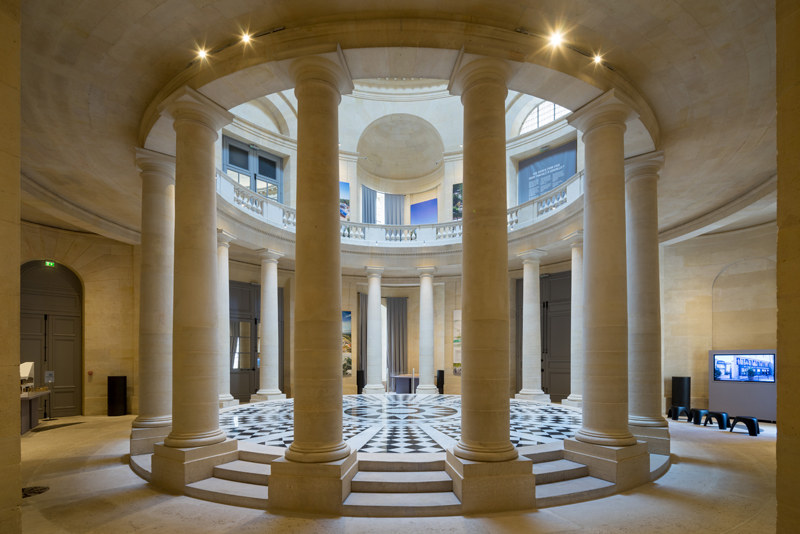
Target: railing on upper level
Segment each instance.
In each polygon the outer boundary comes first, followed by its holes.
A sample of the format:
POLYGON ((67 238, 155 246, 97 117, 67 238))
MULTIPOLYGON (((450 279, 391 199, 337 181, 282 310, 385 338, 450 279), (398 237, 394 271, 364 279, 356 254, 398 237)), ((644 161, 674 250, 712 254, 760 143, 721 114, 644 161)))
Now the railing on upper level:
MULTIPOLYGON (((426 225, 378 225, 341 221, 340 230, 343 243, 362 244, 388 244, 396 246, 438 244, 446 244, 460 241, 462 236, 462 221, 456 221, 426 225)), ((265 197, 242 186, 217 169, 217 192, 225 199, 256 218, 275 226, 294 231, 296 227, 296 211, 273 200, 265 197)), ((507 224, 509 232, 529 226, 542 219, 546 218, 570 204, 583 194, 583 171, 580 171, 560 186, 536 198, 507 210, 507 224)))

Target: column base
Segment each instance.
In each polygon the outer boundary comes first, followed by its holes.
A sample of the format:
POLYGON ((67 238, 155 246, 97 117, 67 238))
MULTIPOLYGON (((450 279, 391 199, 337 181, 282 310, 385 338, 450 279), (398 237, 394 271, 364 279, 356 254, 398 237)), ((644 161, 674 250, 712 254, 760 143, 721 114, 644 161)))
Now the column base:
POLYGON ((577 395, 575 396, 571 395, 565 399, 560 402, 564 405, 581 408, 582 406, 582 395, 577 395))
POLYGON ((386 393, 385 387, 382 385, 367 385, 362 389, 362 394, 367 395, 385 395, 386 393))
POLYGON ((233 461, 238 459, 238 441, 233 439, 227 439, 223 442, 202 447, 186 448, 172 448, 159 443, 154 446, 154 454, 152 460, 152 483, 162 488, 178 493, 183 493, 186 485, 212 477, 215 466, 233 461))
POLYGON ((481 462, 468 460, 456 457, 452 446, 446 453, 445 470, 453 480, 453 491, 462 502, 462 514, 482 513, 532 509, 536 507, 535 478, 532 472, 532 461, 522 456, 510 461, 492 462, 481 462))
POLYGON ((647 444, 641 440, 634 445, 618 447, 597 445, 579 441, 574 438, 564 439, 564 459, 588 466, 590 476, 615 483, 619 492, 639 486, 650 481, 650 461, 647 444))
POLYGON ((154 447, 156 443, 163 443, 164 439, 168 436, 172 428, 171 426, 148 428, 132 428, 130 439, 130 455, 134 456, 154 453, 154 447))
POLYGON ((432 385, 419 385, 416 390, 416 394, 433 395, 438 395, 439 391, 437 387, 432 385))
POLYGON ((539 402, 550 403, 550 396, 544 393, 534 392, 523 390, 515 395, 515 399, 522 400, 536 401, 539 402))
POLYGON ((223 399, 222 396, 219 400, 219 408, 225 408, 239 405, 239 400, 232 397, 229 399, 223 399))
POLYGON ((357 451, 353 450, 347 457, 337 461, 321 463, 310 463, 294 462, 281 457, 271 461, 271 471, 269 479, 269 489, 270 493, 267 507, 270 513, 282 512, 323 514, 328 515, 341 515, 344 501, 350 493, 352 479, 358 471, 357 451))
POLYGON ((670 436, 668 426, 658 427, 647 427, 630 425, 629 430, 639 441, 643 441, 647 443, 648 453, 670 456, 670 436))
POLYGON ((252 395, 251 394, 250 402, 257 402, 264 401, 279 400, 286 399, 286 395, 282 393, 271 393, 267 394, 257 393, 252 395))

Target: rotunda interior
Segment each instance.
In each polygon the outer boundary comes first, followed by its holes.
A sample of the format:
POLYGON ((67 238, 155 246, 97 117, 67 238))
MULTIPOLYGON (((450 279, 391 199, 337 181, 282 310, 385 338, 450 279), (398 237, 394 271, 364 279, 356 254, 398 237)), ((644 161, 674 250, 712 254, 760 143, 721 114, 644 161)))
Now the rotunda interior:
POLYGON ((0 371, 7 394, 0 401, 0 530, 11 533, 140 531, 255 532, 695 532, 796 532, 800 483, 797 377, 798 188, 800 131, 800 8, 789 2, 559 2, 430 2, 182 1, 118 2, 12 0, 0 3, 0 226, 3 237, 0 371), (20 373, 20 417, 13 384, 20 373))

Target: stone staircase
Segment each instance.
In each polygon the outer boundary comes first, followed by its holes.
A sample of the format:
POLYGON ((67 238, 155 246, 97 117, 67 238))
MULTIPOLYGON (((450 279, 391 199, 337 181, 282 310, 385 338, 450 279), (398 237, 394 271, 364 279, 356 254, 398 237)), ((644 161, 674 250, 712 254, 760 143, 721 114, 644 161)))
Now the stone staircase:
POLYGON ((268 483, 271 470, 270 462, 279 456, 265 453, 245 447, 239 449, 239 460, 216 466, 213 471, 213 477, 186 485, 186 495, 200 499, 224 504, 266 510, 268 497, 268 483))

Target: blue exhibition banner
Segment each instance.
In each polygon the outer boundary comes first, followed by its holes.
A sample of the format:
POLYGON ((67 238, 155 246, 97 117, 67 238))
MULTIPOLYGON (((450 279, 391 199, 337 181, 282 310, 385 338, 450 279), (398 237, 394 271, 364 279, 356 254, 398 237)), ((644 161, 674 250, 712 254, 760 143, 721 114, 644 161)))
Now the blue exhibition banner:
POLYGON ((521 204, 546 193, 562 184, 576 173, 577 147, 577 139, 543 153, 519 162, 518 181, 518 203, 521 204))
POLYGON ((438 203, 437 199, 433 199, 410 205, 410 225, 435 224, 438 222, 438 203))

